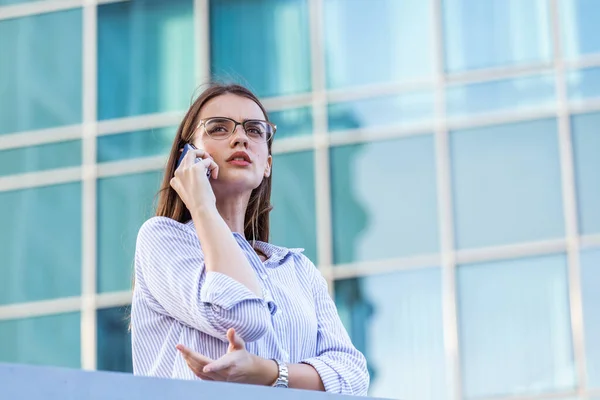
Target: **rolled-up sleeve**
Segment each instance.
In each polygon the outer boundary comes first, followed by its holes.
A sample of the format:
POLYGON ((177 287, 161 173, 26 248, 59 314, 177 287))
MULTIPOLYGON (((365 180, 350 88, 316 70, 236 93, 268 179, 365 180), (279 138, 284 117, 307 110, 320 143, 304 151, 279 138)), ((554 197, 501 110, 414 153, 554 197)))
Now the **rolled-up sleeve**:
POLYGON ((244 285, 224 274, 205 271, 204 257, 197 236, 176 221, 163 217, 154 217, 146 222, 139 230, 136 246, 136 283, 144 293, 153 299, 148 303, 158 305, 158 311, 166 314, 189 326, 225 341, 227 329, 232 328, 247 342, 257 341, 267 332, 270 322, 269 304, 262 298, 257 296, 244 285))
POLYGON ((326 281, 320 273, 315 270, 315 281, 314 286, 316 309, 318 324, 317 349, 317 356, 301 361, 314 367, 319 374, 327 392, 351 395, 366 396, 370 380, 364 355, 354 347, 339 317, 335 304, 328 292, 326 281))

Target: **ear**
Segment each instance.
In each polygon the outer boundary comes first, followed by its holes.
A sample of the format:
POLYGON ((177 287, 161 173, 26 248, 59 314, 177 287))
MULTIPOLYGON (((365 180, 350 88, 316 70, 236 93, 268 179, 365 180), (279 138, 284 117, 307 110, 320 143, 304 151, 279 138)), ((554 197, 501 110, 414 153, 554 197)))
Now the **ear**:
POLYGON ((272 157, 270 154, 267 159, 267 163, 265 168, 264 177, 267 178, 271 175, 272 161, 272 157))

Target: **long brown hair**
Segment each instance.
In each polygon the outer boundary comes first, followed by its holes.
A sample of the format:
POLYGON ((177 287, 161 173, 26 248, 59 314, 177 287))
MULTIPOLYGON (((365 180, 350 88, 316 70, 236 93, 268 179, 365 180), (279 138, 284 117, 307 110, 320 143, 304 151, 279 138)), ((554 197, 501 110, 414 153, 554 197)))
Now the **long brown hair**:
MULTIPOLYGON (((170 153, 159 193, 156 215, 171 218, 182 223, 191 220, 191 214, 175 190, 170 186, 170 182, 175 172, 180 151, 186 143, 191 143, 202 107, 211 99, 226 94, 232 94, 250 99, 260 107, 268 122, 268 114, 258 98, 249 90, 242 86, 235 84, 225 84, 213 83, 197 97, 189 109, 178 128, 170 153)), ((260 185, 252 191, 246 211, 244 223, 244 233, 247 240, 257 240, 265 242, 269 242, 269 214, 272 209, 270 201, 272 172, 268 177, 264 177, 260 185)), ((271 154, 272 138, 267 142, 269 155, 271 154)))

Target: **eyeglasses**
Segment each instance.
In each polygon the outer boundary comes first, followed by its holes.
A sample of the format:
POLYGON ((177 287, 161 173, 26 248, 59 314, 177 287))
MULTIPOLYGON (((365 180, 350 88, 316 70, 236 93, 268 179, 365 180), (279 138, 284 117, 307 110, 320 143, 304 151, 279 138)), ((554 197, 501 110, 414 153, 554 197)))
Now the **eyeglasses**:
POLYGON ((213 139, 222 140, 229 138, 235 131, 238 125, 242 126, 246 134, 252 141, 260 143, 268 142, 273 136, 276 131, 276 125, 264 120, 246 120, 241 123, 226 117, 214 117, 201 120, 198 127, 202 126, 207 134, 213 139))

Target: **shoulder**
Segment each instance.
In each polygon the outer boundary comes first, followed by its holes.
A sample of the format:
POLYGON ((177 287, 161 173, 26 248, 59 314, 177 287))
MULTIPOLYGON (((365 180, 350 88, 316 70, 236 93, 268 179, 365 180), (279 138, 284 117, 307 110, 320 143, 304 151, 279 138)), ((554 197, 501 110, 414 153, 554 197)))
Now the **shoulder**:
POLYGON ((151 240, 152 238, 168 236, 186 236, 192 233, 194 233, 187 224, 182 223, 167 217, 157 216, 149 219, 143 223, 138 232, 138 240, 151 240))

